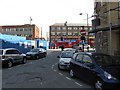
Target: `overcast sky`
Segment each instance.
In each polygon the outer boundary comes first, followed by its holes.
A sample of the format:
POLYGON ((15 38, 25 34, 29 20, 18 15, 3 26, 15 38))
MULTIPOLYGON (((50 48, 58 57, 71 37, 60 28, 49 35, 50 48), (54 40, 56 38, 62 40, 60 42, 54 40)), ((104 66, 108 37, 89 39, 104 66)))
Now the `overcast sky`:
MULTIPOLYGON (((30 22, 30 16, 33 19, 32 24, 35 24, 41 29, 42 26, 43 35, 46 39, 46 32, 50 31, 49 30, 49 26, 55 23, 64 23, 66 20, 69 23, 87 23, 87 21, 85 20, 87 16, 86 14, 82 15, 79 15, 79 13, 88 13, 89 17, 92 16, 92 15, 94 11, 94 0, 0 0, 0 26, 3 25, 18 25, 29 24, 30 22)), ((89 18, 89 23, 91 23, 91 21, 89 18)))

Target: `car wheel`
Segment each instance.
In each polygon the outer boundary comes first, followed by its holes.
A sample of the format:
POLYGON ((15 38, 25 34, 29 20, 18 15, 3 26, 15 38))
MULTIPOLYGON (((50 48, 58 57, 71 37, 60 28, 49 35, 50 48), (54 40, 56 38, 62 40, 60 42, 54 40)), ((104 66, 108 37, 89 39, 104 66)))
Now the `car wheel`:
POLYGON ((59 64, 58 65, 58 69, 61 70, 61 68, 59 64))
POLYGON ((36 55, 35 59, 39 59, 39 57, 40 56, 36 55))
POLYGON ((44 54, 44 57, 48 56, 46 55, 48 54, 44 54))
POLYGON ((13 66, 13 63, 10 59, 7 64, 7 67, 10 68, 13 66))
POLYGON ((75 76, 74 72, 71 68, 69 73, 71 78, 74 78, 75 76))
POLYGON ((24 65, 27 61, 27 59, 25 58, 23 58, 22 62, 24 65))
POLYGON ((94 85, 95 89, 98 90, 102 90, 103 89, 103 85, 102 80, 98 79, 96 79, 94 85))

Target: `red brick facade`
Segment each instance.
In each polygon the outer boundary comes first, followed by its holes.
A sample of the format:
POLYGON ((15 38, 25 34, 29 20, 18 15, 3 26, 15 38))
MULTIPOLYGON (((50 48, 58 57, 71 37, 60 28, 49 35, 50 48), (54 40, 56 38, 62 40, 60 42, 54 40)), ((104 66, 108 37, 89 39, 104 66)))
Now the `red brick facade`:
POLYGON ((26 24, 24 25, 12 25, 0 26, 1 28, 0 29, 0 33, 4 34, 13 35, 19 36, 32 37, 39 38, 40 37, 39 34, 40 30, 35 24, 29 25, 31 24, 26 24))

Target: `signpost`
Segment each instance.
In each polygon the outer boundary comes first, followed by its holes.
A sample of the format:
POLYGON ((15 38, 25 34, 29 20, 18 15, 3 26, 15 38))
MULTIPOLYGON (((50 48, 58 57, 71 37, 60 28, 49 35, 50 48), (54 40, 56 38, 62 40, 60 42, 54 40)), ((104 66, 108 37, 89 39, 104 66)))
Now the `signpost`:
POLYGON ((85 30, 81 30, 80 32, 81 34, 81 38, 80 38, 82 42, 83 47, 83 51, 84 53, 84 48, 85 36, 83 35, 86 35, 86 31, 85 30))

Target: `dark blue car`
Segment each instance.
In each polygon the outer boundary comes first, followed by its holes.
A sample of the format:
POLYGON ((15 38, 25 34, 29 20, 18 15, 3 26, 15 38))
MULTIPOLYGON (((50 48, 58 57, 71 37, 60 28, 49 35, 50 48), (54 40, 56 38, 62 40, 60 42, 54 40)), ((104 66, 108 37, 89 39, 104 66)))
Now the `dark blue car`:
POLYGON ((109 55, 104 54, 100 53, 94 53, 82 52, 78 52, 80 53, 75 53, 71 61, 70 62, 70 76, 73 77, 78 77, 83 80, 84 80, 93 84, 95 88, 99 89, 108 88, 120 88, 120 60, 115 60, 109 55))

